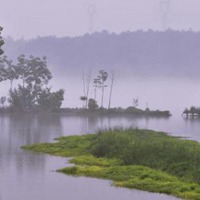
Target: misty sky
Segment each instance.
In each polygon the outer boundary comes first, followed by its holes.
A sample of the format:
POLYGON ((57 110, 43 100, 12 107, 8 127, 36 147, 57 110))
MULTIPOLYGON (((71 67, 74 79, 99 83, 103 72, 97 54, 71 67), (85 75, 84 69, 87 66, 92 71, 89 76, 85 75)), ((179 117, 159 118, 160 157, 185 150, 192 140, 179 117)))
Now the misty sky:
MULTIPOLYGON (((90 0, 1 0, 0 13, 0 25, 4 27, 3 36, 10 35, 15 38, 25 37, 26 38, 31 38, 39 36, 44 36, 55 35, 60 37, 69 35, 72 36, 80 35, 89 31, 89 19, 87 11, 90 0)), ((94 31, 100 31, 104 29, 117 33, 129 30, 131 31, 141 29, 152 29, 161 30, 163 29, 159 0, 94 0, 96 8, 96 12, 94 18, 94 31)), ((200 25, 199 21, 200 17, 200 0, 171 0, 171 4, 167 23, 170 28, 179 30, 191 28, 196 31, 200 30, 200 25)))

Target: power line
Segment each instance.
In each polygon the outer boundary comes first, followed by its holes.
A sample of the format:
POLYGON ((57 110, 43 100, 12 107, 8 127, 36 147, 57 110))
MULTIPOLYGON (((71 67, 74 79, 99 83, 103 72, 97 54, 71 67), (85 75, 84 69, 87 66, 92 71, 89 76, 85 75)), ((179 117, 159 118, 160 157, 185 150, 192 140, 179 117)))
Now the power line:
POLYGON ((171 4, 170 0, 160 0, 160 4, 161 16, 162 29, 165 30, 168 28, 168 20, 170 9, 171 4))
POLYGON ((92 0, 88 5, 88 12, 87 10, 89 19, 89 21, 88 31, 91 35, 94 31, 94 17, 96 13, 96 7, 94 2, 92 0))

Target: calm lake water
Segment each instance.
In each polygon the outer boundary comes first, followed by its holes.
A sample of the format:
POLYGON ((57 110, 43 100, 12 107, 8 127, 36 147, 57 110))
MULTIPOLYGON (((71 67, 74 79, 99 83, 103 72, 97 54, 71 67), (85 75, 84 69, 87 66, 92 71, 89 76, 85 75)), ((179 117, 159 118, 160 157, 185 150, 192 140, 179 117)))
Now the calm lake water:
POLYGON ((116 188, 112 186, 110 181, 86 178, 82 177, 74 177, 68 176, 55 172, 56 169, 67 166, 67 159, 45 155, 31 153, 20 149, 20 146, 40 142, 52 142, 54 138, 66 135, 70 135, 92 133, 101 128, 104 128, 117 126, 146 128, 170 132, 170 134, 190 138, 194 140, 200 141, 200 121, 196 120, 185 120, 178 115, 168 119, 164 118, 160 119, 152 118, 115 117, 84 117, 53 114, 45 115, 0 115, 0 128, 1 126, 0 140, 0 200, 56 200, 54 199, 64 200, 68 199, 73 200, 109 200, 113 199, 118 200, 131 200, 135 199, 140 200, 172 200, 176 198, 160 194, 155 194, 134 190, 130 190, 122 188, 116 188))

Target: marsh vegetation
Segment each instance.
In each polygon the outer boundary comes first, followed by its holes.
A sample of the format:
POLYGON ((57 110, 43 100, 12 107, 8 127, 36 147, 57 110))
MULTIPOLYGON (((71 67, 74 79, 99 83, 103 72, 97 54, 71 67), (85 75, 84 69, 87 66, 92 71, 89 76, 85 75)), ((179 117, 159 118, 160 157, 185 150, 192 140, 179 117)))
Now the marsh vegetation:
POLYGON ((97 134, 92 134, 80 136, 72 136, 59 138, 57 143, 34 144, 34 145, 22 147, 25 149, 38 152, 67 157, 74 157, 70 162, 77 164, 74 166, 59 170, 58 171, 68 174, 81 176, 85 176, 109 179, 114 181, 114 185, 118 186, 138 189, 169 194, 185 199, 200 199, 200 177, 199 173, 200 169, 200 144, 197 142, 185 140, 181 138, 173 137, 161 132, 157 132, 148 130, 131 129, 123 130, 118 129, 116 130, 111 130, 101 131, 97 134))

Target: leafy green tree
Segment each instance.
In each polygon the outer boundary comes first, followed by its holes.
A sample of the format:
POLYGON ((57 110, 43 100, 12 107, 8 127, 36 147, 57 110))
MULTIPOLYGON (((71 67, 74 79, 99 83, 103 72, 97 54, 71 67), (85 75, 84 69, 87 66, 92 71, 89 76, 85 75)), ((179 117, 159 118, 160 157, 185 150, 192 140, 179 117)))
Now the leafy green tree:
POLYGON ((35 97, 37 96, 35 91, 33 91, 30 85, 26 87, 22 87, 20 84, 17 89, 15 89, 12 91, 10 91, 10 97, 9 101, 11 105, 15 110, 24 111, 30 111, 37 107, 36 106, 35 103, 36 103, 36 99, 35 97))
POLYGON ((61 107, 62 103, 62 102, 64 99, 64 90, 62 89, 58 90, 60 91, 53 92, 51 93, 49 101, 50 101, 50 111, 57 110, 61 107))
POLYGON ((64 91, 63 89, 59 89, 61 90, 55 92, 51 92, 51 88, 47 88, 43 90, 42 90, 39 96, 38 97, 37 104, 40 110, 49 111, 53 111, 57 110, 61 107, 62 103, 62 102, 64 99, 64 91))
POLYGON ((10 106, 17 110, 24 111, 31 111, 37 109, 48 111, 56 110, 60 108, 63 100, 64 100, 64 90, 60 90, 55 92, 51 92, 51 88, 48 88, 48 83, 52 77, 51 73, 47 67, 46 57, 41 58, 32 56, 31 55, 28 59, 25 55, 21 55, 18 57, 18 61, 17 65, 13 65, 12 60, 9 60, 6 55, 0 58, 0 81, 10 80, 10 99, 9 97, 10 106), (18 87, 13 89, 13 82, 16 78, 22 81, 22 82, 18 84, 18 87))
POLYGON ((89 110, 96 110, 98 107, 98 105, 95 99, 90 98, 88 102, 88 106, 89 110))
POLYGON ((30 56, 30 58, 26 58, 25 55, 22 55, 18 57, 18 62, 15 74, 18 78, 22 80, 22 85, 19 84, 17 89, 14 89, 14 91, 10 90, 10 102, 12 106, 18 109, 23 111, 27 111, 31 110, 35 108, 38 96, 39 95, 41 91, 43 86, 46 85, 51 78, 52 77, 50 72, 47 67, 46 62, 46 60, 36 57, 30 56))
POLYGON ((4 53, 4 52, 1 48, 4 43, 4 41, 1 36, 1 32, 3 29, 4 28, 0 27, 0 55, 4 53))
POLYGON ((23 87, 30 85, 34 88, 37 88, 37 86, 42 86, 48 84, 49 80, 52 78, 52 74, 51 73, 47 67, 46 57, 43 57, 42 59, 38 57, 31 56, 28 58, 25 57, 25 55, 20 55, 18 58, 18 72, 19 78, 20 80, 21 78, 23 87))
POLYGON ((137 108, 139 104, 139 99, 137 98, 133 98, 133 102, 132 103, 134 108, 137 108))
MULTIPOLYGON (((10 91, 10 100, 11 106, 18 110, 25 111, 30 111, 36 109, 44 110, 49 111, 55 110, 61 107, 62 102, 64 99, 64 90, 60 90, 56 92, 51 92, 51 88, 47 87, 49 81, 52 77, 51 73, 47 67, 46 57, 41 58, 32 56, 28 58, 24 55, 18 56, 18 63, 14 73, 22 82, 18 87, 10 91)), ((7 72, 12 72, 11 70, 7 72)), ((12 75, 12 73, 9 74, 12 75)))
POLYGON ((0 99, 1 107, 4 108, 4 104, 6 103, 6 99, 8 99, 4 96, 3 95, 0 99))
POLYGON ((197 109, 193 106, 191 106, 190 111, 190 112, 193 116, 197 111, 197 109))
POLYGON ((96 101, 97 89, 99 86, 100 88, 101 83, 99 76, 93 80, 94 94, 94 98, 96 101))
POLYGON ((111 107, 111 103, 113 90, 114 82, 116 78, 116 76, 114 72, 112 70, 111 74, 111 78, 110 91, 109 98, 108 109, 112 108, 111 107))
POLYGON ((51 92, 51 88, 46 88, 42 90, 41 90, 39 95, 38 96, 38 106, 44 110, 50 110, 50 100, 51 92))
POLYGON ((7 80, 6 79, 6 72, 5 61, 6 57, 4 56, 2 57, 0 57, 0 82, 7 80))
POLYGON ((87 107, 85 105, 86 100, 87 102, 87 97, 85 96, 81 96, 80 99, 83 103, 83 108, 87 107))
POLYGON ((99 83, 100 83, 99 86, 102 90, 101 106, 103 109, 104 97, 104 91, 105 87, 107 87, 107 85, 105 85, 105 83, 108 77, 108 73, 106 71, 102 70, 99 71, 98 79, 100 80, 99 83))
POLYGON ((9 80, 10 82, 10 90, 12 91, 13 86, 13 82, 16 78, 17 80, 19 76, 18 74, 18 70, 16 65, 14 65, 12 60, 9 60, 7 56, 3 56, 0 61, 1 61, 0 74, 1 80, 9 80))

